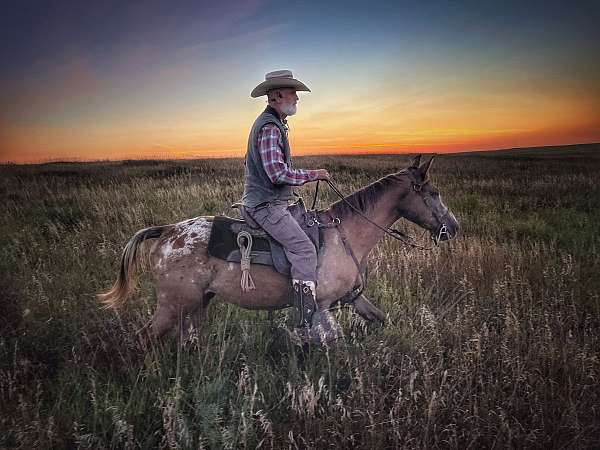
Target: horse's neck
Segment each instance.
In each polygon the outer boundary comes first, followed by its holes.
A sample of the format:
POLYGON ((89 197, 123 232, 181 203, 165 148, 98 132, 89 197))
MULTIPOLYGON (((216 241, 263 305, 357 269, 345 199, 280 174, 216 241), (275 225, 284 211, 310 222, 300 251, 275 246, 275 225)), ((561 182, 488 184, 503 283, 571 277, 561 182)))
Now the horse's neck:
MULTIPOLYGON (((346 240, 351 247, 359 262, 363 261, 381 238, 384 236, 384 231, 370 223, 357 213, 353 212, 342 219, 341 223, 346 240)), ((399 194, 399 188, 395 186, 380 196, 380 197, 369 211, 361 211, 361 213, 377 224, 386 229, 389 227, 401 217, 397 209, 399 194)))

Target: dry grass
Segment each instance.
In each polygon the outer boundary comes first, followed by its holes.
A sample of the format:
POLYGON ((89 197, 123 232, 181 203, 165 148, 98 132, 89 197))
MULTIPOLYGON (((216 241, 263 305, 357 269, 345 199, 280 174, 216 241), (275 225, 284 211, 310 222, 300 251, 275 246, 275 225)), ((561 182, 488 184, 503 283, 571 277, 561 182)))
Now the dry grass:
MULTIPOLYGON (((272 337, 266 313, 249 312, 216 302, 202 328, 186 345, 169 338, 143 353, 134 334, 153 312, 154 293, 144 276, 136 300, 118 314, 101 310, 93 296, 111 285, 123 245, 137 229, 200 215, 229 213, 228 205, 242 194, 241 160, 165 161, 27 166, 3 166, 0 184, 1 219, 0 254, 0 448, 598 448, 600 444, 600 283, 599 279, 600 165, 597 145, 538 152, 441 157, 432 167, 432 178, 461 222, 463 236, 431 253, 410 250, 391 240, 383 240, 371 255, 368 295, 389 315, 386 327, 369 326, 345 309, 338 314, 348 337, 344 342, 299 356, 292 347, 282 354, 271 352, 272 337)), ((345 193, 406 165, 408 158, 397 156, 296 158, 296 165, 328 168, 345 193)), ((325 189, 322 207, 335 199, 325 189)), ((312 188, 302 189, 306 199, 312 188)))

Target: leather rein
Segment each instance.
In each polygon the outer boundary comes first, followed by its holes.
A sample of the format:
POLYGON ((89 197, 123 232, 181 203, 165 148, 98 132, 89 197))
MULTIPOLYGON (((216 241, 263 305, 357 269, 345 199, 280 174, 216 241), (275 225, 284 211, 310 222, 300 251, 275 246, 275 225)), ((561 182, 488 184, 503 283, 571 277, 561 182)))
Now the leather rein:
MULTIPOLYGON (((363 219, 384 232, 384 233, 409 246, 423 250, 432 250, 434 246, 427 247, 414 243, 414 239, 409 236, 401 230, 394 228, 385 228, 378 224, 367 216, 346 199, 346 197, 332 181, 328 180, 326 181, 334 193, 357 214, 363 219)), ((318 194, 320 181, 317 181, 317 185, 311 209, 314 210, 318 194)), ((331 224, 323 225, 326 226, 335 226, 340 224, 341 220, 337 217, 332 220, 331 224)), ((413 181, 412 186, 415 191, 420 192, 422 185, 413 181)), ((446 233, 445 226, 441 227, 436 244, 443 233, 446 233)))

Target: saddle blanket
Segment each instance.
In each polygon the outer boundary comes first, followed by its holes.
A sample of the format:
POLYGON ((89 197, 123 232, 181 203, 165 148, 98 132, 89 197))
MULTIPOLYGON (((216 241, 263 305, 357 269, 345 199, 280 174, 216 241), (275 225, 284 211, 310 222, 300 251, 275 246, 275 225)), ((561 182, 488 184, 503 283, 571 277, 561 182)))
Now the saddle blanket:
MULTIPOLYGON (((226 216, 215 216, 212 223, 211 233, 208 245, 208 251, 211 256, 230 262, 240 263, 241 259, 241 253, 237 241, 237 236, 240 231, 248 231, 252 236, 251 263, 272 266, 281 274, 290 276, 291 265, 286 256, 283 247, 263 230, 251 227, 243 220, 233 218, 226 216)), ((320 229, 316 220, 317 212, 313 211, 306 211, 303 205, 294 204, 287 208, 313 243, 318 250, 320 246, 320 229)))

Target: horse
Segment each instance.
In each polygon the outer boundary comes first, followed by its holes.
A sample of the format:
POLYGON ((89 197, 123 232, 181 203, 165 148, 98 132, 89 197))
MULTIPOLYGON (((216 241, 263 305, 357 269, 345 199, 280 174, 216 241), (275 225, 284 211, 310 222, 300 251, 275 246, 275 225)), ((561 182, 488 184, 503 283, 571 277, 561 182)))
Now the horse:
MULTIPOLYGON (((135 233, 123 250, 118 277, 110 291, 97 295, 106 308, 118 308, 125 304, 135 286, 135 273, 144 260, 154 281, 158 305, 153 316, 142 329, 150 337, 159 338, 178 324, 182 327, 181 317, 189 317, 183 326, 199 327, 211 299, 215 296, 223 301, 251 310, 279 310, 292 305, 293 294, 290 279, 270 267, 256 264, 252 265, 253 278, 261 281, 256 289, 247 291, 240 287, 241 264, 218 259, 207 253, 213 216, 200 216, 180 222, 142 229, 135 233)), ((405 218, 428 231, 436 243, 454 238, 459 230, 459 222, 443 202, 439 192, 427 176, 434 156, 422 164, 418 154, 407 168, 386 176, 334 203, 326 210, 320 211, 320 217, 329 217, 334 225, 322 229, 317 268, 317 310, 325 314, 338 301, 348 295, 349 290, 356 287, 370 252, 393 224, 401 218, 405 218)), ((368 321, 384 322, 386 316, 360 292, 351 304, 359 315, 368 321)), ((326 320, 334 330, 333 339, 340 337, 339 328, 330 315, 322 316, 315 313, 312 324, 326 320)))

